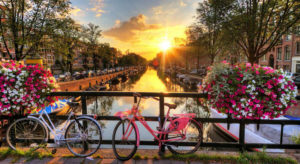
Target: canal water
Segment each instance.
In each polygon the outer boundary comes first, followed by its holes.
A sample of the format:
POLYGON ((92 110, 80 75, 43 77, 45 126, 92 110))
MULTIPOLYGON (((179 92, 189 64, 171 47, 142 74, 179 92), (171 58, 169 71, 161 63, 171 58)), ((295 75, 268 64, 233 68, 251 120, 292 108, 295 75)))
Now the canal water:
MULTIPOLYGON (((144 92, 183 92, 187 91, 187 90, 176 84, 172 82, 167 78, 159 75, 155 69, 151 68, 148 68, 144 71, 139 73, 138 75, 132 76, 125 82, 114 85, 111 86, 110 91, 121 91, 144 92)), ((116 112, 130 110, 133 103, 133 97, 92 97, 88 99, 88 114, 95 114, 105 116, 113 116, 116 112)), ((186 113, 195 113, 199 117, 209 117, 209 112, 207 112, 195 98, 165 98, 165 102, 177 104, 177 109, 171 111, 171 115, 173 114, 186 113)), ((159 116, 159 101, 152 99, 142 99, 140 106, 143 116, 159 116)), ((110 140, 112 137, 112 133, 117 122, 117 121, 100 121, 103 131, 102 135, 104 140, 110 140)), ((211 125, 206 125, 204 131, 204 141, 210 141, 214 138, 218 140, 223 137, 219 137, 217 133, 213 132, 211 125)), ((137 123, 140 131, 141 136, 141 140, 153 140, 153 137, 141 124, 137 123)), ((158 122, 154 121, 148 123, 155 131, 158 126, 158 122)), ((167 112, 167 107, 165 107, 165 112, 167 112)), ((107 145, 103 147, 111 147, 107 145)))

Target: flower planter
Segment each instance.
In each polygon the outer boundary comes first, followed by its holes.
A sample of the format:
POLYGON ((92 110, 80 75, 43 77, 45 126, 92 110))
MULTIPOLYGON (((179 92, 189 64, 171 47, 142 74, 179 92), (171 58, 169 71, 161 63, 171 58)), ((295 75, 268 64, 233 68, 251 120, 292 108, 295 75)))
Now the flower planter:
POLYGON ((1 63, 0 68, 0 116, 3 115, 13 116, 14 115, 25 115, 29 113, 34 110, 44 107, 49 104, 55 101, 55 97, 48 96, 56 87, 54 79, 49 71, 45 70, 39 65, 26 65, 15 63, 14 61, 10 61, 5 63, 1 63))
MULTIPOLYGON (((212 108, 216 109, 218 112, 230 115, 230 118, 241 119, 253 119, 257 120, 262 119, 273 119, 285 114, 285 113, 290 107, 296 103, 297 88, 292 80, 287 75, 286 77, 282 70, 276 70, 269 67, 265 67, 257 65, 246 64, 232 65, 226 62, 222 62, 211 67, 207 75, 203 81, 203 84, 200 89, 208 94, 208 99, 204 100, 212 108)), ((259 128, 259 124, 258 122, 257 128, 259 128)))

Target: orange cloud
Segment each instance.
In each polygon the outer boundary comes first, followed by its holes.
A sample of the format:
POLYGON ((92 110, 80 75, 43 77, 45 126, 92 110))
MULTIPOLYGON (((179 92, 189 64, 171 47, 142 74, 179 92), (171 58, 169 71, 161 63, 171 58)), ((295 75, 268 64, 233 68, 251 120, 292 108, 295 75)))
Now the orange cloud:
POLYGON ((84 13, 85 12, 76 6, 74 6, 70 11, 71 16, 75 17, 80 16, 82 16, 84 13))
POLYGON ((114 26, 107 30, 103 32, 104 37, 104 41, 111 43, 111 45, 120 49, 124 52, 128 50, 131 52, 135 52, 141 55, 147 59, 151 59, 155 57, 157 53, 161 51, 161 43, 166 39, 174 45, 182 44, 184 42, 184 38, 186 38, 185 33, 185 25, 174 25, 164 26, 160 24, 151 24, 146 22, 146 16, 141 14, 133 17, 126 21, 122 21, 116 20, 114 26))
POLYGON ((160 29, 162 26, 158 24, 147 24, 146 21, 146 16, 142 14, 138 14, 140 15, 132 17, 127 21, 121 22, 117 20, 115 26, 108 30, 103 32, 103 34, 109 37, 111 37, 123 42, 136 40, 138 38, 136 37, 139 32, 144 31, 156 29, 160 29))
POLYGON ((90 10, 94 12, 95 12, 96 16, 96 17, 100 17, 104 12, 105 14, 105 11, 101 9, 104 7, 104 3, 103 1, 105 0, 90 0, 90 4, 95 7, 92 8, 88 10, 90 10))
POLYGON ((180 6, 184 7, 188 5, 181 0, 180 2, 180 6))

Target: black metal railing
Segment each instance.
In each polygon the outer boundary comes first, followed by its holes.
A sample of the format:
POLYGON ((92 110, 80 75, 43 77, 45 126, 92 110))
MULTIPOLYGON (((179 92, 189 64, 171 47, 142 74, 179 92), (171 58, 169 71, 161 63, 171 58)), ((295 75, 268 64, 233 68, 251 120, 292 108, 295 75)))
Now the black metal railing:
MULTIPOLYGON (((216 123, 239 124, 239 138, 237 142, 202 142, 201 145, 203 147, 213 147, 234 148, 238 148, 242 151, 253 148, 261 148, 296 149, 300 149, 300 144, 287 144, 283 143, 283 133, 285 125, 300 125, 300 120, 240 120, 229 118, 196 118, 196 120, 202 123, 216 123), (280 143, 269 144, 263 143, 245 143, 245 124, 266 124, 279 125, 281 126, 280 139, 280 143)), ((206 98, 207 96, 206 94, 192 93, 171 93, 139 92, 142 96, 159 97, 159 108, 160 112, 158 117, 145 117, 145 121, 161 121, 160 126, 165 117, 164 102, 165 97, 173 97, 196 98, 206 98)), ((50 96, 80 96, 82 105, 82 114, 87 114, 87 97, 112 96, 124 97, 128 97, 133 96, 133 92, 53 92, 50 96)), ((119 120, 119 118, 112 116, 96 116, 97 120, 119 120)), ((141 145, 157 145, 157 143, 153 141, 140 141, 141 145)), ((56 119, 66 119, 66 116, 55 116, 56 119)), ((111 140, 104 140, 103 143, 106 144, 111 144, 111 140)), ((188 145, 193 143, 186 142, 180 144, 188 145)), ((132 100, 136 101, 136 97, 132 100)), ((298 100, 300 97, 297 97, 298 100)))
MULTIPOLYGON (((300 125, 300 120, 240 120, 229 118, 197 118, 195 119, 203 124, 208 123, 220 123, 235 124, 239 124, 239 131, 238 140, 235 142, 202 142, 201 145, 203 147, 212 147, 233 148, 237 148, 241 151, 248 149, 254 148, 293 149, 300 149, 300 144, 289 144, 283 143, 283 136, 284 126, 289 125, 300 125), (280 125, 280 143, 245 143, 245 128, 246 124, 265 124, 280 125)), ((162 125, 165 116, 165 112, 164 101, 166 97, 171 97, 194 98, 205 98, 208 96, 206 94, 192 93, 169 93, 147 92, 139 92, 142 96, 159 97, 159 116, 155 117, 153 116, 149 117, 145 117, 145 121, 161 121, 159 125, 162 125)), ((82 114, 87 114, 87 99, 91 97, 109 96, 126 97, 132 97, 134 92, 87 92, 55 92, 51 93, 51 96, 68 96, 75 97, 80 96, 81 98, 82 114)), ((97 116, 96 119, 100 121, 102 120, 115 121, 120 119, 118 117, 110 116, 97 116)), ((151 141, 141 141, 140 144, 143 145, 157 145, 157 142, 151 141)), ((67 116, 50 116, 58 120, 63 120, 67 119, 67 116)), ((16 119, 15 117, 13 118, 6 116, 0 116, 0 120, 8 119, 12 121, 16 119)), ((104 140, 102 144, 111 144, 111 140, 104 140)), ((190 145, 196 143, 186 142, 184 143, 177 143, 179 144, 190 145)), ((298 95, 297 99, 299 100, 300 98, 298 95)), ((133 98, 133 102, 137 99, 133 98)), ((54 142, 51 139, 50 142, 54 142)))

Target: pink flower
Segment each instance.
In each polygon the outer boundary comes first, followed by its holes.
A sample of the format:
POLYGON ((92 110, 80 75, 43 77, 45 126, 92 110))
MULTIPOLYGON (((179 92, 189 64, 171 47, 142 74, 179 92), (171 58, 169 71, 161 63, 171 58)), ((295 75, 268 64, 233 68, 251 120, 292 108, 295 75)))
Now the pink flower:
POLYGON ((251 67, 251 63, 246 63, 246 67, 251 67))
POLYGON ((229 63, 225 60, 224 60, 220 63, 227 64, 229 63))

